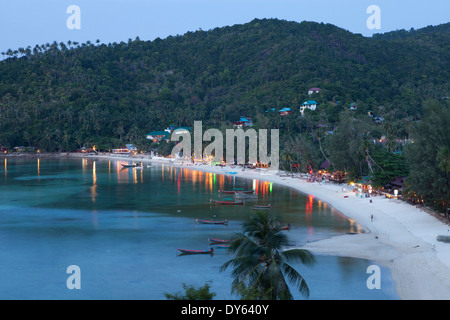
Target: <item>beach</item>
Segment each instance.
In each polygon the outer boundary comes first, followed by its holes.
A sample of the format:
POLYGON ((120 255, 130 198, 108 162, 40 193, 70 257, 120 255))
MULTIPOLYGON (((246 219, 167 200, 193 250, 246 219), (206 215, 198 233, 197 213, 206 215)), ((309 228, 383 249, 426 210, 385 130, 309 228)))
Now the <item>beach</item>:
POLYGON ((366 259, 390 269, 399 297, 404 300, 450 300, 450 243, 439 242, 436 237, 440 235, 450 236, 450 226, 440 221, 422 209, 396 199, 390 199, 383 196, 367 197, 360 197, 353 192, 353 188, 344 184, 309 182, 307 180, 282 174, 275 174, 261 169, 244 169, 238 166, 212 166, 204 164, 194 164, 185 161, 142 155, 109 155, 63 154, 59 157, 80 158, 112 159, 139 163, 162 163, 182 168, 234 176, 241 178, 272 182, 292 188, 327 203, 344 215, 359 224, 365 232, 356 234, 347 234, 305 244, 301 248, 310 250, 312 253, 366 259))

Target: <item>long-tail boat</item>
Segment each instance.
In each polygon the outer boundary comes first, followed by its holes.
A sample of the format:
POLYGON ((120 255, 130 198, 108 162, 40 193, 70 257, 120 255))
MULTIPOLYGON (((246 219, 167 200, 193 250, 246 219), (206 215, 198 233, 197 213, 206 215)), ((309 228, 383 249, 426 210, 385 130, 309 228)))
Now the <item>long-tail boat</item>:
POLYGON ((207 224, 224 224, 224 225, 228 224, 228 220, 218 221, 206 220, 200 219, 196 219, 197 224, 198 223, 207 224))
POLYGON ((210 201, 213 203, 217 204, 228 205, 243 205, 244 203, 244 201, 237 201, 231 200, 233 201, 227 200, 215 200, 211 199, 210 201))
POLYGON ((208 250, 198 250, 180 249, 176 249, 178 250, 184 254, 212 254, 214 251, 214 249, 212 248, 208 250))

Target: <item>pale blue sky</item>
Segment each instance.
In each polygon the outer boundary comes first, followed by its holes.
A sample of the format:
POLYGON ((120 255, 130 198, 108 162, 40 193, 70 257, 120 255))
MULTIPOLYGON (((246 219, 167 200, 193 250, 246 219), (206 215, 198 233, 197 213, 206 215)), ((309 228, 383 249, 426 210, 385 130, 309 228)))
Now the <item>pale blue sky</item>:
POLYGON ((76 0, 2 0, 0 6, 0 51, 46 43, 74 41, 82 42, 99 39, 104 43, 125 41, 139 36, 141 40, 152 40, 158 37, 164 38, 170 35, 183 34, 188 31, 207 30, 228 25, 247 23, 255 18, 275 18, 293 21, 314 21, 334 24, 352 32, 370 36, 375 32, 386 32, 399 29, 418 28, 450 22, 450 0, 289 0, 76 0), (78 5, 81 10, 81 30, 69 30, 66 25, 66 21, 69 16, 66 12, 68 5, 78 5), (365 24, 370 15, 365 12, 369 5, 378 5, 381 10, 381 30, 369 30, 365 24))

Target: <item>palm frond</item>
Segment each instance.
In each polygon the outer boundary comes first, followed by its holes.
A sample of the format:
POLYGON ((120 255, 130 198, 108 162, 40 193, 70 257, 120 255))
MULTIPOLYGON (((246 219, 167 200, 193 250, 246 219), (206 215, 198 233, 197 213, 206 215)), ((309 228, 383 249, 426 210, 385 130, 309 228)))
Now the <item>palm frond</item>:
POLYGON ((281 256, 287 261, 289 262, 294 261, 300 261, 304 264, 307 265, 311 265, 315 263, 315 258, 313 254, 309 251, 304 249, 290 249, 282 252, 281 251, 281 256))
POLYGON ((286 276, 289 282, 295 285, 304 296, 309 297, 310 292, 306 282, 302 276, 292 267, 289 264, 285 263, 282 266, 282 270, 283 272, 286 276))

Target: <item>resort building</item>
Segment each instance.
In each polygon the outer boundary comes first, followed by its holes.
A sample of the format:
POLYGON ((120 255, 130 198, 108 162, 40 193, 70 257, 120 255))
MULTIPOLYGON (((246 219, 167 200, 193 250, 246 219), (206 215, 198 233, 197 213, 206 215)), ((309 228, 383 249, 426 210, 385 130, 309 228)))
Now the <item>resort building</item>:
POLYGON ((302 105, 300 107, 300 112, 303 116, 305 110, 307 109, 312 110, 316 110, 316 108, 318 104, 315 100, 309 100, 302 103, 302 105))
POLYGON ((233 124, 234 128, 252 127, 253 125, 251 118, 248 118, 241 116, 239 121, 237 121, 233 124))
POLYGON ((153 140, 153 142, 158 142, 164 139, 169 139, 170 133, 167 131, 153 131, 151 132, 146 134, 146 138, 150 140, 153 140))
POLYGON ((136 154, 137 152, 137 147, 136 147, 132 144, 126 144, 126 146, 125 148, 113 149, 110 151, 114 154, 136 154))
POLYGON ((313 95, 311 94, 319 93, 321 89, 319 88, 313 87, 315 88, 310 88, 308 91, 308 95, 313 95))
POLYGON ((279 110, 280 117, 281 116, 285 116, 291 114, 292 112, 291 108, 283 108, 279 110))
POLYGON ((185 134, 190 132, 190 128, 188 127, 181 127, 174 129, 172 133, 173 134, 177 135, 180 134, 185 134))

